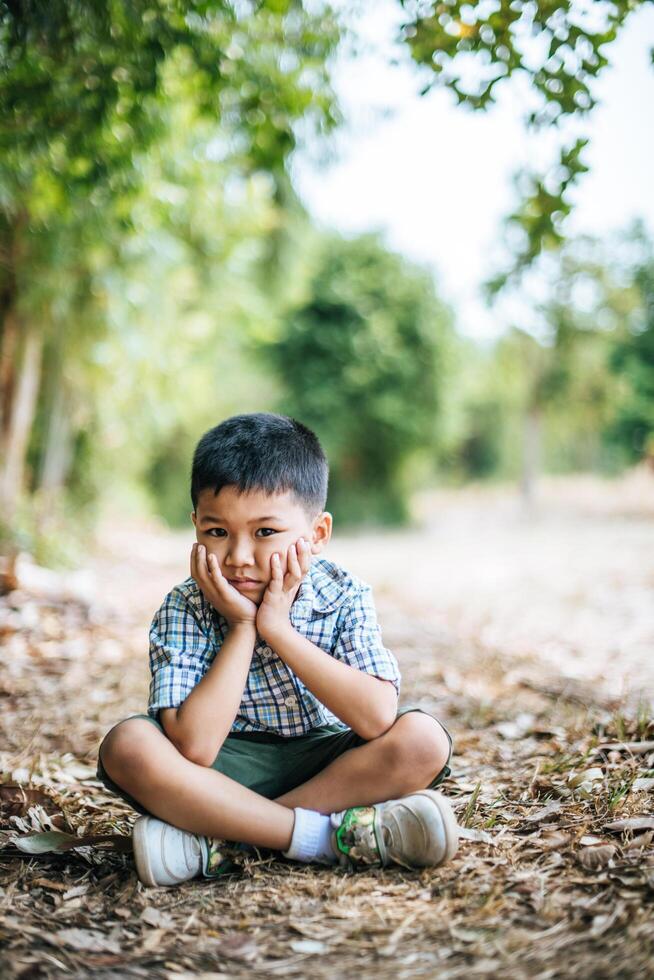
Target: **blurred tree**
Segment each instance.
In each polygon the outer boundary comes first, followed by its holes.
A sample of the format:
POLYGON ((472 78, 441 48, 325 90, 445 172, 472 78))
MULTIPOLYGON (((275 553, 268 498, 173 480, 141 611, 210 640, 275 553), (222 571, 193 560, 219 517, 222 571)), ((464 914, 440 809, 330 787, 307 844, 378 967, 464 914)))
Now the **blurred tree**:
POLYGON ((650 464, 654 464, 654 250, 651 242, 644 242, 646 252, 635 271, 634 282, 637 292, 634 314, 626 320, 614 342, 610 361, 611 369, 620 381, 619 392, 614 417, 606 429, 606 435, 611 444, 618 446, 626 461, 630 463, 646 458, 650 464))
POLYGON ((651 350, 647 344, 647 272, 651 258, 651 245, 638 225, 606 242, 585 235, 568 241, 559 252, 549 255, 546 281, 540 285, 541 297, 527 297, 530 314, 529 330, 515 327, 496 343, 489 360, 476 368, 476 382, 468 387, 466 422, 460 435, 459 456, 465 474, 475 476, 494 471, 505 476, 520 476, 524 497, 532 499, 541 465, 548 470, 614 470, 620 461, 631 461, 643 452, 651 423, 651 350), (624 441, 634 448, 626 453, 619 448, 624 441), (487 424, 490 417, 497 421, 497 428, 487 424), (465 455, 472 446, 473 454, 469 460, 465 455))
POLYGON ((430 465, 438 438, 437 419, 447 375, 448 348, 452 338, 452 314, 436 297, 431 276, 386 250, 375 236, 364 236, 349 240, 330 236, 317 242, 313 272, 303 301, 291 309, 280 325, 278 335, 262 348, 266 364, 274 365, 286 388, 278 410, 299 418, 317 431, 328 455, 331 467, 329 504, 339 521, 367 523, 397 523, 406 519, 408 494, 430 465))
POLYGON ((598 0, 594 2, 562 0, 482 0, 478 4, 460 0, 399 0, 408 17, 401 34, 415 61, 431 74, 422 92, 440 83, 454 93, 458 103, 472 110, 486 111, 494 103, 497 91, 511 78, 520 77, 528 82, 525 91, 530 104, 524 123, 533 133, 546 131, 549 139, 555 126, 561 136, 555 159, 545 173, 521 171, 515 182, 522 200, 507 220, 512 235, 514 259, 511 266, 488 284, 491 293, 497 292, 512 277, 517 277, 543 251, 558 247, 562 244, 564 220, 571 210, 570 190, 587 168, 580 157, 588 139, 573 132, 595 106, 594 83, 609 64, 605 49, 614 41, 630 13, 652 0, 598 0))
MULTIPOLYGON (((107 4, 57 0, 50 3, 0 4, 0 282, 0 490, 4 519, 11 522, 24 481, 25 462, 37 415, 43 416, 31 446, 37 482, 52 488, 60 484, 74 455, 76 414, 69 401, 100 374, 92 349, 106 327, 106 293, 99 281, 106 270, 125 261, 135 205, 141 195, 148 151, 165 136, 177 100, 191 102, 196 117, 214 126, 213 143, 200 148, 209 158, 229 157, 235 177, 247 180, 261 173, 270 175, 273 197, 286 183, 284 165, 296 142, 296 127, 300 119, 307 133, 331 127, 337 118, 326 63, 340 32, 330 7, 307 7, 297 0, 233 3, 228 0, 176 3, 171 0, 137 0, 107 4)), ((194 229, 185 224, 180 233, 191 242, 194 229)))

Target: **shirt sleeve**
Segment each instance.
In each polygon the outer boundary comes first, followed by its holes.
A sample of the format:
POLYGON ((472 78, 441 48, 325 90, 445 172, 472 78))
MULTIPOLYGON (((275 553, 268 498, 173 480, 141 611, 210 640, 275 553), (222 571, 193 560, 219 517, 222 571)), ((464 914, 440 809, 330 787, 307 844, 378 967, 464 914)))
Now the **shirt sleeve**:
POLYGON ((178 707, 185 699, 206 672, 215 654, 214 644, 211 637, 207 635, 194 610, 183 593, 173 588, 153 618, 149 635, 149 659, 151 676, 147 713, 156 719, 161 708, 178 707))
POLYGON ((341 616, 332 655, 351 666, 385 680, 391 681, 399 695, 401 679, 398 663, 393 654, 383 645, 381 630, 378 624, 371 587, 365 584, 347 604, 341 616))

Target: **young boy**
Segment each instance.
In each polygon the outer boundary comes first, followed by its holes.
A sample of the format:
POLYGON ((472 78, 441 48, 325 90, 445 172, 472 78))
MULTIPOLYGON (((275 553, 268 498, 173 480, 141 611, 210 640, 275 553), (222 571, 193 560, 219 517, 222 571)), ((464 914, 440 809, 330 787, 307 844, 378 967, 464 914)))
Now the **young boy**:
POLYGON ((191 549, 191 576, 169 593, 153 620, 150 635, 151 684, 147 714, 128 717, 109 731, 99 749, 98 778, 142 813, 132 829, 137 874, 146 885, 172 885, 199 876, 212 877, 225 869, 219 842, 226 840, 277 850, 292 860, 349 866, 398 864, 408 867, 436 866, 452 858, 459 843, 456 822, 446 798, 432 789, 450 772, 451 737, 438 721, 418 708, 397 708, 400 679, 396 658, 383 645, 369 586, 334 563, 319 557, 331 537, 332 517, 325 509, 329 467, 316 435, 298 421, 280 415, 257 413, 231 417, 202 436, 194 454, 191 485, 196 542, 191 549))

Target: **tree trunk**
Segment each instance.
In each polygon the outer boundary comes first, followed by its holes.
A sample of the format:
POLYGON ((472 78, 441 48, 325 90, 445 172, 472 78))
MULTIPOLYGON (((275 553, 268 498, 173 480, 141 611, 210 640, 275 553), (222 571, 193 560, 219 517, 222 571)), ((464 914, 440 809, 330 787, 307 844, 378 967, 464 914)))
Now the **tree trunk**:
POLYGON ((537 480, 540 474, 541 454, 541 410, 533 407, 526 412, 523 422, 522 465, 521 482, 521 494, 524 504, 528 507, 532 507, 535 502, 537 480))
POLYGON ((43 341, 42 333, 31 327, 26 333, 23 346, 20 369, 11 401, 10 412, 3 441, 4 457, 0 474, 0 498, 3 509, 3 519, 7 523, 13 519, 24 481, 25 460, 37 402, 41 369, 41 361, 43 341))
POLYGON ((41 463, 38 482, 39 488, 47 494, 56 494, 64 485, 70 466, 72 455, 72 430, 68 402, 63 384, 59 378, 49 414, 45 449, 41 463))
POLYGON ((3 319, 0 340, 0 446, 4 443, 8 431, 11 414, 11 405, 15 384, 15 366, 19 332, 18 325, 18 319, 14 310, 10 306, 3 319))

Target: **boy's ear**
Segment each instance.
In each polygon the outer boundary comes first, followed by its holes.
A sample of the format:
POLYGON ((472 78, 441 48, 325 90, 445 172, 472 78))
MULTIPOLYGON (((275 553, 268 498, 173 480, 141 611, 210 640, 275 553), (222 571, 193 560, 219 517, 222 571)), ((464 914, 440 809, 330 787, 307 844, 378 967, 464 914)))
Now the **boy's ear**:
POLYGON ((313 532, 311 546, 311 554, 319 554, 327 544, 330 539, 332 530, 333 520, 331 513, 324 511, 315 518, 313 525, 313 532))
POLYGON ((195 511, 192 511, 190 514, 192 521, 195 527, 197 524, 197 519, 195 511))

